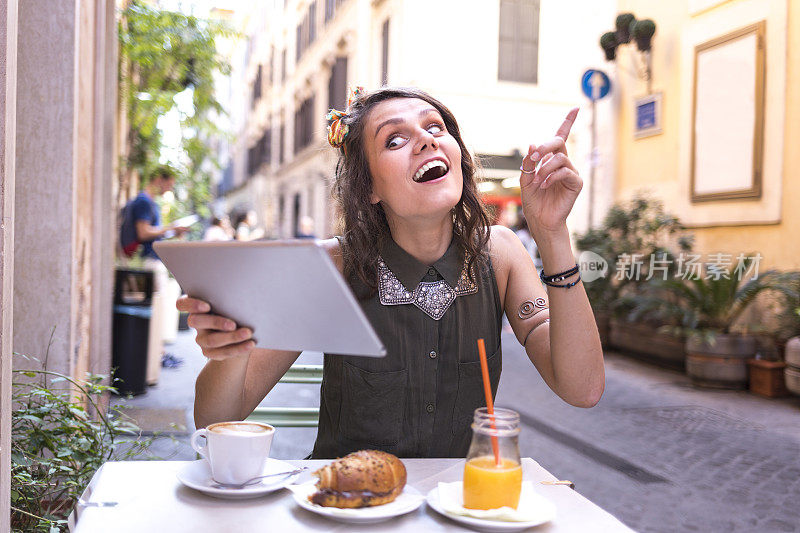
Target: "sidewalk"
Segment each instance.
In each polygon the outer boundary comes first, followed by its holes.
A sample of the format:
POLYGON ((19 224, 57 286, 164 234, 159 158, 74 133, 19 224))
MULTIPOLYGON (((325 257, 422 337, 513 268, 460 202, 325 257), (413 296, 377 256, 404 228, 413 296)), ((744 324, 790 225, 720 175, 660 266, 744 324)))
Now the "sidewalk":
MULTIPOLYGON (((607 351, 606 356, 606 391, 600 403, 592 409, 578 409, 565 404, 547 388, 512 334, 503 333, 503 369, 496 405, 517 409, 521 416, 520 452, 532 457, 559 478, 574 481, 577 491, 641 532, 718 531, 800 532, 800 398, 770 400, 742 391, 695 390, 683 373, 654 367, 607 351)), ((186 362, 179 369, 162 368, 160 384, 125 404, 146 410, 181 409, 186 429, 175 435, 175 442, 163 441, 155 449, 164 459, 195 459, 194 453, 188 446, 188 437, 194 429, 191 417, 195 378, 206 361, 194 341, 194 332, 179 332, 178 341, 167 349, 186 362)), ((278 428, 273 445, 273 458, 300 459, 310 452, 317 431, 312 428, 278 428)), ((319 385, 278 384, 262 405, 317 406, 319 385)), ((303 353, 301 362, 320 364, 321 353, 303 353)))

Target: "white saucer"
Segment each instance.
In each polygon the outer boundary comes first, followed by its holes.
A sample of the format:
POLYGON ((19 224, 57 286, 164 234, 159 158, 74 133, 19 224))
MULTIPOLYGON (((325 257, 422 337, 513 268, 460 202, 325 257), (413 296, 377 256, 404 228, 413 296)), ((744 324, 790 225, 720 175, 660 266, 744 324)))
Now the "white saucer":
POLYGON ((336 521, 345 523, 364 524, 383 522, 397 516, 412 512, 422 504, 424 498, 420 492, 406 484, 403 491, 394 501, 381 505, 369 507, 344 509, 340 508, 319 506, 310 502, 307 497, 317 490, 314 481, 289 487, 296 502, 303 508, 336 521))
MULTIPOLYGON (((177 477, 181 483, 191 488, 218 498, 229 499, 245 499, 257 497, 282 488, 296 480, 300 473, 289 476, 277 476, 273 478, 267 478, 256 484, 239 489, 225 489, 213 487, 214 481, 211 476, 210 468, 205 458, 188 463, 177 472, 177 477)), ((267 458, 262 474, 295 470, 297 466, 275 459, 267 458)))
POLYGON ((444 516, 454 521, 464 524, 480 531, 501 532, 513 532, 520 531, 549 522, 555 518, 555 507, 548 500, 547 504, 537 508, 538 513, 536 520, 517 522, 483 519, 449 513, 442 508, 439 498, 439 489, 437 485, 427 495, 427 503, 433 509, 444 516))

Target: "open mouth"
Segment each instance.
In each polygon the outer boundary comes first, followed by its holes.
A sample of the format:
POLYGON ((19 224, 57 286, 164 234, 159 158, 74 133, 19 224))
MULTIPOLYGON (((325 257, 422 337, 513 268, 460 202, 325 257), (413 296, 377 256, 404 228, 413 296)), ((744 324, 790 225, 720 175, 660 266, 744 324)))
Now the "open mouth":
POLYGON ((449 170, 446 163, 440 160, 434 160, 425 164, 419 168, 413 177, 413 180, 418 183, 422 183, 438 179, 445 175, 449 170))

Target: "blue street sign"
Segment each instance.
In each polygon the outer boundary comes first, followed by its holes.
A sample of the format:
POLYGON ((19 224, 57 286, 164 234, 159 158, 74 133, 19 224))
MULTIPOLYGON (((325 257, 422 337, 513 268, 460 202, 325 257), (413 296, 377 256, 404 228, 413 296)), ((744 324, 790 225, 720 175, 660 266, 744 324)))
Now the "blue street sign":
POLYGON ((610 79, 603 71, 591 69, 587 69, 583 74, 581 82, 581 87, 584 94, 593 101, 599 100, 604 97, 609 93, 611 85, 610 79))

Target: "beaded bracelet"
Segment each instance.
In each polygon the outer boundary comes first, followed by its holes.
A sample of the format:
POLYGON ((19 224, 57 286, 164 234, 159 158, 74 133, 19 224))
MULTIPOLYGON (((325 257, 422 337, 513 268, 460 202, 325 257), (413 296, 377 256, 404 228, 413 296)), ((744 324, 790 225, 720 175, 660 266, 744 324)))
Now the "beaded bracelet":
POLYGON ((574 266, 567 270, 563 272, 549 276, 545 274, 543 269, 540 273, 540 277, 543 282, 548 283, 546 282, 555 283, 560 282, 574 275, 579 273, 579 268, 577 264, 574 266))
POLYGON ((578 278, 573 282, 565 284, 558 284, 543 280, 544 283, 548 286, 553 287, 564 288, 568 289, 580 282, 581 280, 580 274, 578 272, 578 278))

